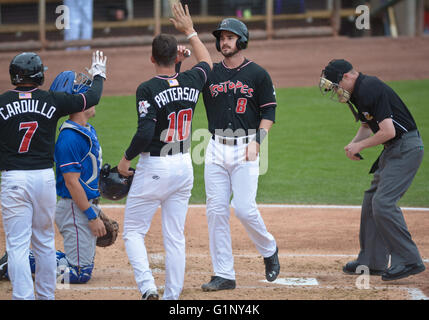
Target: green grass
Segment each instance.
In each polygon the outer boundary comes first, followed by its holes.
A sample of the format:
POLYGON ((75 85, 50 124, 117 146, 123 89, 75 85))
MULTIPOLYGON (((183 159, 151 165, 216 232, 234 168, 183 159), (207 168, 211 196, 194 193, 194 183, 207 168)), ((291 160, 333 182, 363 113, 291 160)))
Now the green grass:
MULTIPOLYGON (((349 160, 345 155, 343 149, 355 135, 359 125, 354 121, 351 113, 345 104, 336 103, 321 95, 317 87, 277 89, 278 106, 276 116, 276 122, 271 131, 268 139, 263 143, 268 143, 268 172, 260 176, 257 203, 326 204, 339 204, 360 205, 364 190, 369 187, 372 175, 367 174, 371 165, 381 151, 381 146, 362 151, 364 160, 357 162, 349 160)), ((136 129, 137 121, 134 96, 118 96, 116 97, 103 97, 97 109, 97 116, 90 121, 97 130, 103 150, 103 161, 115 165, 119 162, 136 129)), ((401 81, 389 83, 410 109, 416 121, 424 141, 429 141, 429 79, 420 81, 401 81)), ((429 207, 429 160, 426 156, 412 185, 401 201, 401 206, 420 206, 429 207)), ((203 171, 204 165, 194 165, 195 182, 190 203, 205 203, 203 171)), ((194 116, 193 129, 207 128, 207 120, 201 97, 194 116)))

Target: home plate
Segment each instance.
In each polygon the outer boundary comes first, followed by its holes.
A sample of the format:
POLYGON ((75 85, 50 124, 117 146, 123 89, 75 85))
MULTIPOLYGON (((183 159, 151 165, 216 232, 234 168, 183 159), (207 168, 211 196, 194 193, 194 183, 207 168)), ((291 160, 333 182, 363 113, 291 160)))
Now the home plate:
POLYGON ((282 285, 291 286, 315 286, 319 285, 317 279, 315 278, 279 278, 272 282, 268 282, 267 280, 261 280, 261 282, 278 284, 282 285))

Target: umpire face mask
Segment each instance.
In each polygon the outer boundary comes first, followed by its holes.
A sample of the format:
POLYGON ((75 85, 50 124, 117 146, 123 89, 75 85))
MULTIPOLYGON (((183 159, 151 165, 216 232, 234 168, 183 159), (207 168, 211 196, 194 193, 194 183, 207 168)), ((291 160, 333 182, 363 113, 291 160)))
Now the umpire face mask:
POLYGON ((347 103, 350 99, 351 94, 337 83, 335 83, 329 80, 325 77, 325 74, 323 70, 319 81, 319 88, 323 96, 324 95, 329 95, 330 99, 343 103, 347 103))

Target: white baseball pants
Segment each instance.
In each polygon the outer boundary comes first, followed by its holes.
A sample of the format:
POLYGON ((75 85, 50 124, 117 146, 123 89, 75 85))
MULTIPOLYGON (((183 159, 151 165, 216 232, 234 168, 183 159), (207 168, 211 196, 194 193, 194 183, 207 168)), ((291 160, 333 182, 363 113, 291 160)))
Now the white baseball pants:
POLYGON ((126 203, 124 222, 124 232, 123 237, 128 257, 133 268, 136 282, 142 295, 149 289, 156 289, 155 282, 150 268, 144 239, 150 227, 152 219, 158 207, 161 206, 163 240, 165 252, 165 286, 163 300, 178 300, 183 287, 186 259, 184 229, 189 200, 193 184, 193 171, 190 153, 161 157, 151 157, 145 152, 140 157, 126 203))
POLYGON ((211 139, 206 150, 204 178, 207 200, 207 207, 206 212, 208 225, 210 250, 214 274, 223 278, 235 280, 234 262, 231 243, 230 218, 230 200, 233 195, 231 204, 237 217, 243 225, 259 253, 264 257, 272 256, 276 250, 276 242, 274 238, 267 230, 260 213, 257 208, 256 200, 259 172, 259 158, 254 161, 245 161, 245 152, 247 144, 238 139, 238 145, 221 144, 218 140, 211 139))
POLYGON ((54 219, 56 204, 56 183, 53 169, 44 169, 42 170, 15 170, 2 172, 1 187, 1 198, 3 222, 6 238, 6 250, 8 254, 8 272, 13 288, 12 299, 54 299, 56 284, 56 261, 55 238, 54 219), (35 280, 35 287, 34 289, 29 260, 29 251, 31 244, 36 263, 35 280))

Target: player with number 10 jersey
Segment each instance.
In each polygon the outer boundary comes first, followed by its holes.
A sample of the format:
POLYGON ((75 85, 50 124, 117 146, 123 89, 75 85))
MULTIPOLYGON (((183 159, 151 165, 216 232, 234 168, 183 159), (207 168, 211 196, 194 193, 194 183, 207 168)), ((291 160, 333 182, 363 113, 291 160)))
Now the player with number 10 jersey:
POLYGON ((210 69, 207 63, 201 62, 195 66, 190 70, 170 76, 165 76, 159 75, 141 84, 138 88, 136 94, 139 127, 147 126, 147 122, 154 122, 155 130, 151 141, 142 152, 149 152, 151 156, 162 156, 188 152, 190 147, 191 127, 191 122, 200 92, 205 84, 210 69))
POLYGON ((131 160, 138 155, 140 155, 127 199, 124 217, 124 230, 123 237, 129 261, 133 268, 136 282, 144 300, 154 300, 159 298, 155 281, 150 268, 144 239, 151 225, 152 219, 159 206, 161 207, 163 240, 165 252, 165 282, 163 299, 179 299, 184 284, 186 257, 184 229, 189 200, 193 184, 193 168, 189 150, 191 138, 191 122, 200 92, 207 81, 207 75, 211 71, 212 63, 209 52, 199 38, 193 26, 188 7, 183 8, 180 2, 172 4, 175 28, 186 35, 192 47, 197 63, 190 70, 177 74, 175 65, 184 59, 184 47, 177 44, 177 40, 174 36, 163 34, 156 36, 153 41, 151 61, 153 62, 157 76, 139 86, 136 93, 136 102, 138 121, 138 129, 118 166, 118 171, 121 175, 128 176, 134 173, 130 169, 131 160))

